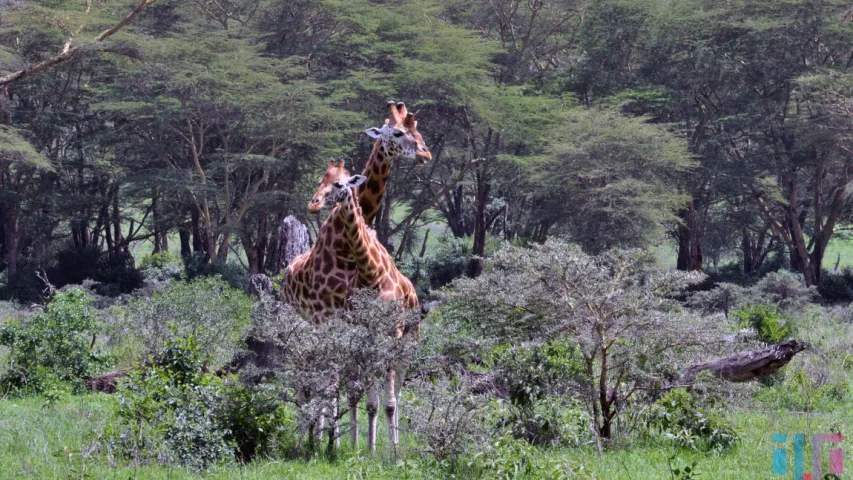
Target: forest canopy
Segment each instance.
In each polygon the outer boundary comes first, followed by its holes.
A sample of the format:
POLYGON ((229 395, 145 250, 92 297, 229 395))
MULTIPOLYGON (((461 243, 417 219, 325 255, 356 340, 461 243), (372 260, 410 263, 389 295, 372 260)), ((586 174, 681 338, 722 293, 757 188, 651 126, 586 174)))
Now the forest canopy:
POLYGON ((381 124, 386 100, 406 100, 433 155, 430 164, 395 163, 374 228, 397 261, 418 268, 442 234, 467 244, 466 272, 475 277, 482 269, 482 259, 495 240, 523 243, 562 237, 595 254, 615 247, 673 249, 678 269, 699 270, 731 262, 746 277, 780 264, 802 273, 808 285, 821 285, 828 246, 849 224, 851 92, 849 78, 851 33, 846 2, 805 0, 745 2, 582 0, 493 1, 417 0, 394 3, 374 1, 158 0, 102 2, 17 0, 0 6, 0 215, 6 296, 31 297, 36 271, 61 269, 96 259, 96 277, 107 281, 133 265, 140 252, 172 250, 212 265, 236 264, 249 273, 273 273, 277 229, 284 217, 294 215, 316 232, 318 220, 304 208, 322 168, 331 159, 343 158, 352 170, 363 168, 371 148, 363 129, 381 124))

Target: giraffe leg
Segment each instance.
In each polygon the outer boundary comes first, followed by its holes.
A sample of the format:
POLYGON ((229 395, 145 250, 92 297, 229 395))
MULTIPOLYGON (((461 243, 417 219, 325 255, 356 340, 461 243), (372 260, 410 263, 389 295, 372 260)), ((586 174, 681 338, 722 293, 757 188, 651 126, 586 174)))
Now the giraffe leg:
POLYGON ((400 402, 400 395, 408 367, 408 363, 399 362, 394 365, 396 372, 394 386, 394 396, 396 401, 395 410, 395 447, 399 442, 399 424, 400 402))
POLYGON ((397 428, 397 399, 395 394, 396 390, 395 384, 396 378, 396 372, 393 367, 388 369, 388 376, 386 384, 386 397, 385 410, 388 423, 388 432, 392 450, 392 455, 396 460, 397 454, 398 439, 397 428))
POLYGON ((377 419, 379 400, 379 390, 373 385, 368 389, 367 398, 368 432, 368 449, 371 453, 375 451, 376 443, 377 419))
POLYGON ((358 443, 358 397, 354 389, 349 389, 348 395, 350 426, 350 436, 351 446, 355 449, 358 443))
MULTIPOLYGON (((297 445, 300 450, 304 444, 306 434, 313 426, 309 419, 308 422, 302 421, 299 425, 298 440, 297 445)), ((307 401, 307 397, 306 392, 304 388, 297 388, 296 400, 297 406, 301 409, 305 405, 307 401)))

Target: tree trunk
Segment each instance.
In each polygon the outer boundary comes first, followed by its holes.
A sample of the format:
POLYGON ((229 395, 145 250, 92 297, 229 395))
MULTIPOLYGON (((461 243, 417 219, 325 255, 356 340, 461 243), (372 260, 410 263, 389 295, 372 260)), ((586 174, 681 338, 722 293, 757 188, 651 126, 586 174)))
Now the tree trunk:
POLYGON ((180 241, 181 249, 180 247, 181 255, 184 258, 189 257, 192 253, 191 242, 191 238, 190 231, 185 227, 180 227, 178 230, 180 241))
POLYGON ((789 363, 794 356, 807 348, 805 343, 795 340, 791 340, 754 351, 742 352, 707 362, 691 366, 683 370, 678 377, 681 384, 691 383, 700 372, 707 370, 717 377, 732 382, 745 382, 763 376, 772 374, 789 363))
POLYGON ((687 206, 678 213, 680 220, 677 230, 678 247, 677 258, 677 269, 684 271, 702 270, 703 257, 701 245, 701 233, 695 199, 688 202, 687 206))
POLYGON ((484 264, 485 245, 486 233, 488 226, 487 206, 490 184, 480 181, 480 175, 478 175, 478 187, 474 240, 472 250, 472 256, 469 261, 466 274, 470 278, 476 278, 482 273, 484 264))
POLYGON ((286 216, 281 223, 276 234, 277 240, 277 245, 275 245, 275 252, 270 252, 270 255, 276 258, 273 274, 277 275, 287 268, 291 261, 297 256, 309 250, 309 241, 308 228, 292 216, 286 216))
POLYGON ((17 217, 7 206, 2 209, 3 215, 3 232, 6 251, 7 285, 11 286, 15 284, 18 278, 18 265, 17 261, 19 241, 19 221, 17 217))
POLYGON ((204 245, 201 233, 200 224, 200 219, 198 210, 194 207, 190 209, 191 217, 192 242, 193 252, 205 252, 204 245))

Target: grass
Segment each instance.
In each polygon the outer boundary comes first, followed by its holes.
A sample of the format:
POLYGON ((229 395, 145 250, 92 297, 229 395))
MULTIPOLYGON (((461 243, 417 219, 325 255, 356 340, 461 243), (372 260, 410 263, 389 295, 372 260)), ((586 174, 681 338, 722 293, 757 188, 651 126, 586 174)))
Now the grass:
MULTIPOLYGON (((390 463, 386 454, 368 455, 364 452, 352 452, 344 448, 340 459, 334 462, 322 460, 304 461, 260 460, 245 466, 218 467, 202 475, 178 468, 153 466, 133 467, 120 460, 117 465, 111 462, 109 453, 102 448, 101 433, 112 415, 114 397, 102 394, 69 397, 48 408, 42 398, 0 400, 0 478, 29 478, 52 479, 83 478, 112 479, 233 479, 291 478, 300 479, 347 478, 435 478, 436 471, 421 469, 409 443, 408 463, 390 463)), ((812 434, 828 432, 840 426, 843 432, 853 419, 853 406, 849 405, 835 413, 803 414, 739 411, 729 412, 728 419, 743 433, 743 442, 733 451, 726 454, 704 454, 654 445, 635 444, 630 448, 612 448, 599 457, 594 448, 542 450, 538 454, 584 466, 579 478, 645 480, 669 478, 669 458, 676 454, 675 466, 683 466, 697 460, 702 477, 718 480, 767 479, 775 478, 770 471, 772 450, 777 446, 770 441, 773 433, 805 433, 808 439, 812 434)), ((809 441, 806 446, 806 472, 811 470, 811 451, 809 441)), ((839 448, 853 452, 853 440, 849 436, 839 448)), ((789 472, 793 471, 793 453, 789 453, 789 472)), ((824 464, 829 456, 824 453, 824 464)))

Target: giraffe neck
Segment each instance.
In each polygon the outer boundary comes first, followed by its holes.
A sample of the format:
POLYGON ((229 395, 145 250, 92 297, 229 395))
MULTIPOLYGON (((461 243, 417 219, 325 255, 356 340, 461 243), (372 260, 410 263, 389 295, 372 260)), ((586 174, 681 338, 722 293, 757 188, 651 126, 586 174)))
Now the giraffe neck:
POLYGON ((358 188, 358 200, 363 214, 364 222, 367 226, 371 226, 379 210, 386 188, 387 180, 389 176, 393 158, 387 148, 385 140, 378 138, 374 144, 373 149, 364 170, 362 174, 366 177, 366 181, 358 188))
POLYGON ((346 220, 344 224, 345 228, 345 238, 349 245, 358 270, 360 286, 375 287, 387 272, 387 266, 383 259, 384 248, 375 240, 365 222, 360 205, 356 201, 353 195, 350 195, 348 201, 341 203, 339 207, 341 213, 346 220))

